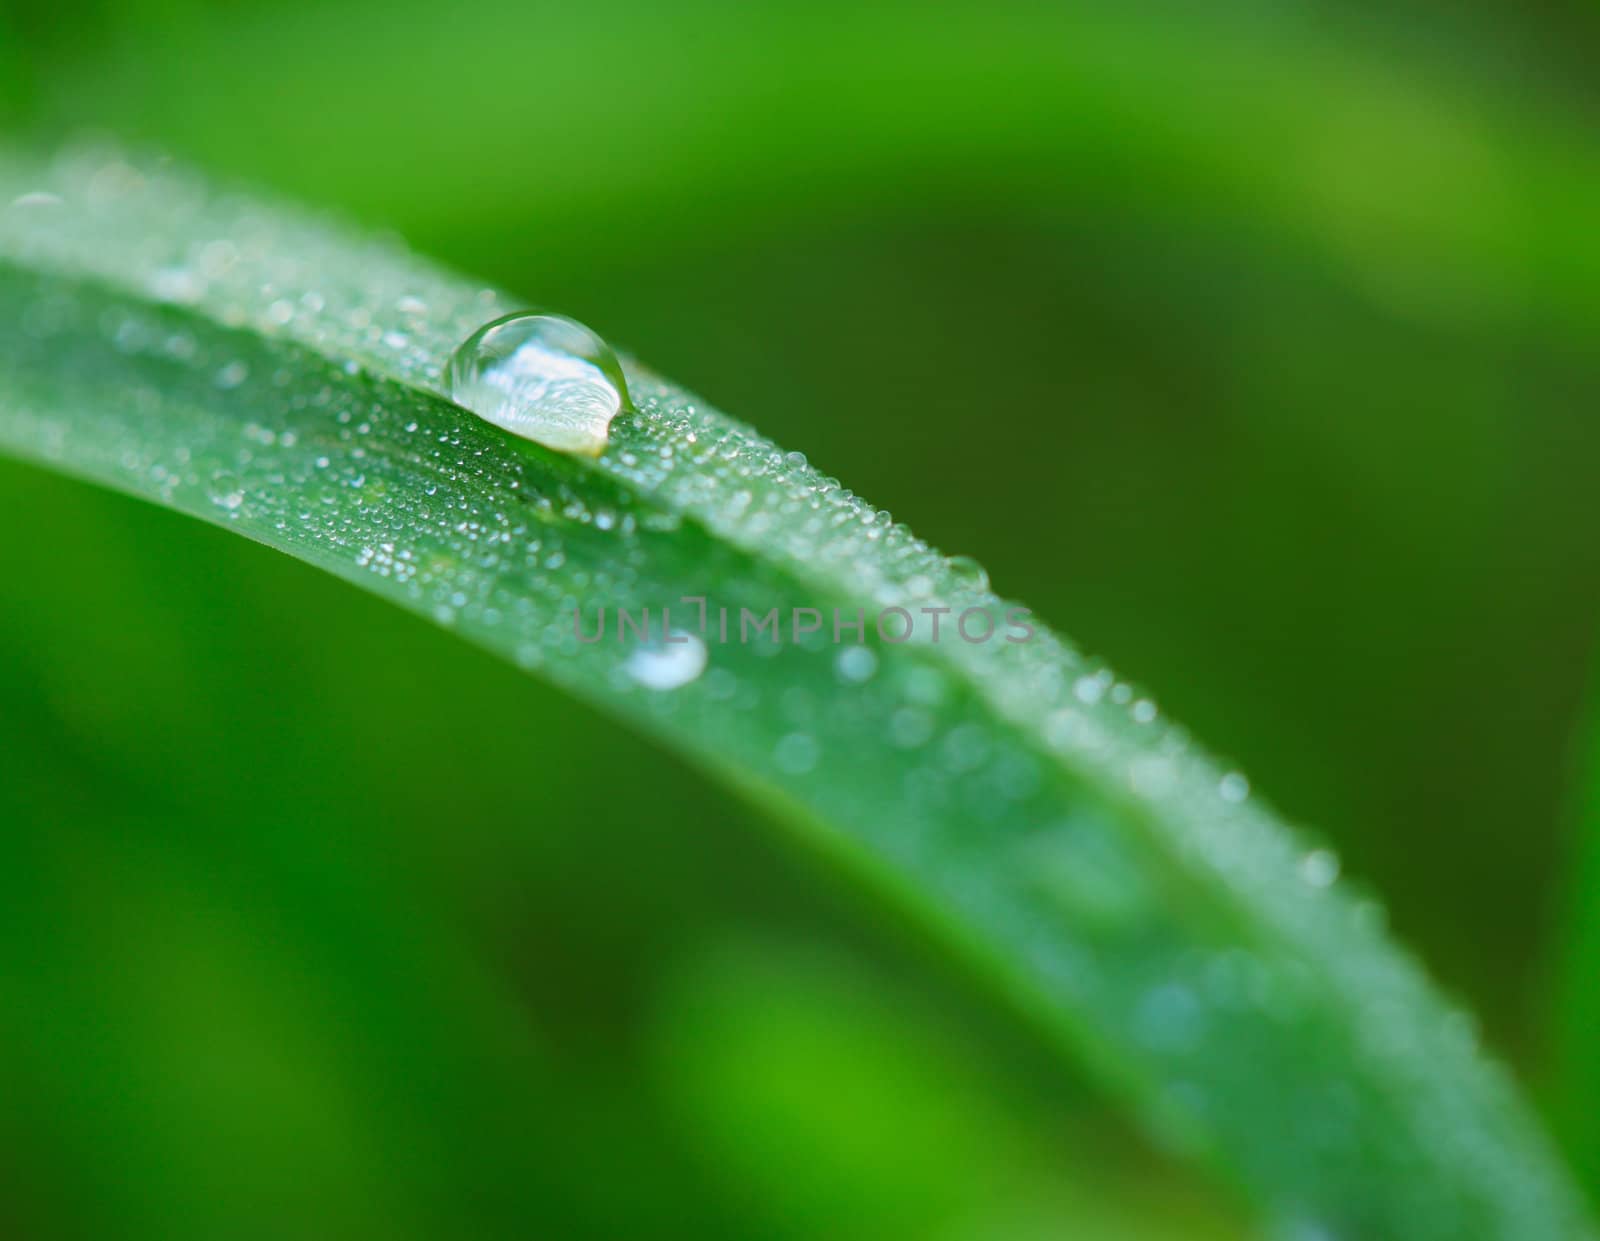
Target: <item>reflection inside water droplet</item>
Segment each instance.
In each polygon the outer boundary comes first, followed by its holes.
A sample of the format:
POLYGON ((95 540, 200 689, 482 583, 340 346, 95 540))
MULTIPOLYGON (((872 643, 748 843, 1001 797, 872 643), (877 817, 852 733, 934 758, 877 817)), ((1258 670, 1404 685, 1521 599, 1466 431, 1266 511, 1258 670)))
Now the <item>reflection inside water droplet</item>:
POLYGON ((515 434, 562 452, 598 456, 607 445, 609 424, 621 410, 632 409, 620 363, 605 341, 584 325, 562 315, 525 310, 499 318, 476 330, 453 354, 445 377, 451 398, 475 414, 515 434))

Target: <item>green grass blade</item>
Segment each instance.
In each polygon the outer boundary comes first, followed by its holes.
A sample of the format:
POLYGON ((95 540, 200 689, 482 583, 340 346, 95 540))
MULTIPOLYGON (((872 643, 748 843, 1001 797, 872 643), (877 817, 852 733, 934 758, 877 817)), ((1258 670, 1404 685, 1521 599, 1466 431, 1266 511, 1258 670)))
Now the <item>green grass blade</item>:
MULTIPOLYGON (((1030 641, 871 643, 872 660, 840 662, 841 648, 821 639, 710 643, 703 671, 663 690, 634 646, 576 641, 571 608, 675 609, 676 624, 689 627, 685 595, 761 616, 772 608, 1004 607, 984 583, 806 464, 634 364, 628 370, 639 417, 620 420, 601 459, 580 462, 507 437, 439 396, 440 366, 472 328, 517 304, 411 257, 396 242, 355 240, 327 221, 211 188, 192 175, 102 151, 77 151, 50 162, 0 161, 0 235, 0 442, 8 451, 188 512, 316 564, 559 684, 649 733, 767 804, 805 841, 843 860, 878 892, 934 925, 963 959, 1125 1098, 1161 1139, 1220 1168, 1286 1236, 1542 1239, 1592 1235, 1565 1173, 1502 1070, 1481 1054, 1465 1017, 1440 1000, 1414 963, 1386 940, 1377 906, 1340 889, 1329 857, 1300 841, 1149 703, 1044 629, 1030 641)), ((1003 420, 987 412, 972 425, 973 453, 1013 453, 1003 420)))

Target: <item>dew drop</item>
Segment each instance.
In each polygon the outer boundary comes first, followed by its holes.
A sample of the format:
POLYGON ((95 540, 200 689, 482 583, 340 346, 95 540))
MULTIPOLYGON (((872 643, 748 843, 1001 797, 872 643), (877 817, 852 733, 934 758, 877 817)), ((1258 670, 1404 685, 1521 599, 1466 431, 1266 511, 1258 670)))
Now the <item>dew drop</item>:
POLYGON ((559 451, 597 457, 606 447, 610 422, 622 410, 633 410, 620 364, 607 343, 587 327, 565 316, 524 310, 496 319, 475 331, 453 354, 446 373, 450 398, 480 417, 517 435, 559 451))
POLYGON ((1074 695, 1078 700, 1086 705, 1093 705, 1099 702, 1103 696, 1106 688, 1104 678, 1099 674, 1081 676, 1075 682, 1073 688, 1074 695))
POLYGON ((1132 762, 1129 769, 1129 783, 1134 792, 1146 798, 1159 798, 1169 792, 1176 782, 1178 774, 1177 766, 1169 758, 1158 756, 1141 756, 1132 762))
POLYGON ((890 719, 889 734, 892 742, 899 748, 910 750, 920 747, 931 738, 935 730, 935 721, 929 713, 917 707, 902 707, 896 711, 890 719))
POLYGON ((806 732, 793 732, 781 738, 774 750, 774 757, 780 769, 789 774, 800 775, 811 771, 818 761, 819 747, 815 738, 806 732))
POLYGON ((876 672, 878 661, 876 654, 869 648, 864 646, 847 646, 841 650, 835 660, 835 669, 840 679, 847 683, 859 684, 870 680, 876 672))
POLYGON ((1181 983, 1165 982, 1150 988, 1139 999, 1134 1015, 1135 1036, 1145 1045, 1156 1050, 1171 1052, 1188 1051, 1200 1040, 1204 1029, 1204 1010, 1194 992, 1181 983))
POLYGON ((989 575, 982 565, 972 557, 961 555, 947 557, 946 566, 960 588, 980 593, 989 590, 989 575))
POLYGON ((707 650, 703 641, 695 635, 675 630, 659 645, 640 646, 631 653, 623 666, 625 672, 639 684, 650 690, 664 691, 676 689, 697 679, 705 669, 707 662, 707 650))
POLYGON ((1245 801, 1249 795, 1250 787, 1248 779, 1240 773, 1231 772, 1224 775, 1219 782, 1218 790, 1222 798, 1226 801, 1237 804, 1245 801))
POLYGON ((1383 907, 1376 900, 1362 899, 1350 911, 1351 921, 1360 934, 1371 935, 1381 934, 1387 925, 1387 915, 1383 907))
POLYGON ((169 266, 157 270, 151 277, 150 285, 152 294, 159 300, 182 303, 191 303, 199 299, 205 290, 205 283, 196 273, 183 266, 169 266))
POLYGON ((1340 873, 1341 865, 1337 856, 1328 849, 1316 849, 1306 854, 1302 859, 1300 865, 1300 873, 1305 882, 1315 887, 1329 887, 1336 881, 1340 873))
POLYGON ((942 674, 933 667, 923 666, 911 669, 907 672, 904 683, 904 693, 910 701, 927 706, 940 706, 947 697, 948 687, 942 674))

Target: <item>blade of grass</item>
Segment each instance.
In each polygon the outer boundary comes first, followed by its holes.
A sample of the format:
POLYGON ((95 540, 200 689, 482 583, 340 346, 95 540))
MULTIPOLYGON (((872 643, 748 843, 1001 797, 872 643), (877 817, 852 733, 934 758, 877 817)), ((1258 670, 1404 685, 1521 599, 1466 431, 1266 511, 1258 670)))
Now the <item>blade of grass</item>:
MULTIPOLYGON (((1385 939, 1377 905, 1334 887, 1332 859, 1298 839, 1148 702, 1041 627, 1029 641, 955 641, 868 642, 872 655, 844 659, 825 631, 790 642, 710 640, 704 669, 684 670, 682 646, 654 651, 575 638, 573 609, 591 633, 601 605, 693 624, 685 596, 731 610, 735 639, 743 612, 1007 606, 969 566, 954 564, 811 467, 632 362, 627 369, 639 416, 622 422, 598 462, 562 458, 486 425, 439 396, 440 366, 469 331, 515 304, 410 256, 396 242, 353 239, 330 222, 209 186, 188 172, 87 148, 39 163, 17 155, 1 163, 0 274, 0 444, 19 455, 191 513, 325 568, 551 680, 639 727, 771 807, 777 820, 943 934, 956 956, 1122 1094, 1156 1136, 1224 1171, 1288 1235, 1564 1238, 1593 1235, 1563 1170, 1503 1072, 1479 1052, 1466 1019, 1439 999, 1414 963, 1385 939)), ((974 451, 1006 451, 982 427, 974 451)))

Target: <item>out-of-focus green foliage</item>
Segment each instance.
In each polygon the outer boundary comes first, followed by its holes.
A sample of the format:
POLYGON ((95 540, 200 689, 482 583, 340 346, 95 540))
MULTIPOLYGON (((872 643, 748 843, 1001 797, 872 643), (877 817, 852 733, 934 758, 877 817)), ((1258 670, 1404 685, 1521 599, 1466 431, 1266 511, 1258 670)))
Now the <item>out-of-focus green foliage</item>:
MULTIPOLYGON (((400 230, 418 246, 588 320, 954 548, 979 552, 1001 586, 1161 693, 1163 707, 1241 763, 1272 802, 1323 830, 1387 899, 1396 928, 1483 1015, 1488 1042, 1533 1070, 1553 1034, 1532 1015, 1559 867, 1562 755, 1600 612, 1594 316, 1594 6, 1228 4, 1175 12, 1118 4, 966 15, 713 7, 489 5, 22 1, 0 13, 0 102, 12 132, 120 131, 400 230)), ((875 978, 931 988, 934 1020, 983 1023, 889 930, 744 831, 744 814, 647 749, 428 631, 289 565, 122 502, 0 465, 10 529, 51 529, 50 545, 0 536, 0 804, 14 856, 56 855, 51 881, 8 924, 0 976, 79 1034, 62 1042, 0 1001, 1 1090, 35 1102, 0 1119, 2 1216, 62 1198, 105 1212, 93 1234, 127 1234, 132 1203, 214 1204, 196 1158, 270 1191, 346 1160, 338 1191, 402 1235, 540 1210, 552 1233, 645 1234, 669 1217, 711 1219, 726 1197, 678 1159, 633 1062, 667 965, 742 934, 837 942, 875 978), (246 1100, 313 1098, 318 1140, 287 1124, 252 1154, 217 1135, 244 1108, 209 1090, 186 1112, 173 1089, 207 1062, 246 1100), (574 1105, 526 1108, 546 1087, 521 1045, 546 1047, 574 1105), (278 1059, 212 1037, 241 1030, 278 1059), (51 1118, 77 1145, 39 1146, 51 1118), (160 989, 189 974, 188 1009, 160 989)), ((758 1227, 732 1211, 722 1236, 758 1227)))
POLYGON ((1600 1030, 1600 694, 1591 699, 1589 716, 1577 733, 1572 753, 1574 784, 1571 806, 1575 839, 1570 849, 1573 863, 1558 924, 1563 940, 1551 974, 1553 999, 1553 1040, 1557 1051, 1545 1081, 1559 1135, 1564 1138, 1581 1176, 1591 1185, 1600 1184, 1600 1058, 1595 1051, 1600 1030))

